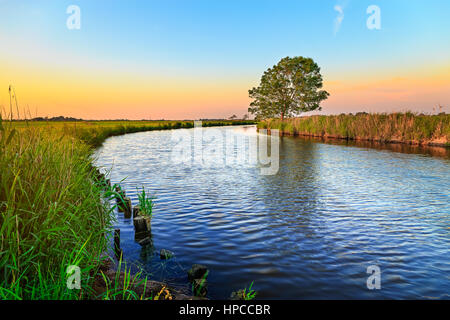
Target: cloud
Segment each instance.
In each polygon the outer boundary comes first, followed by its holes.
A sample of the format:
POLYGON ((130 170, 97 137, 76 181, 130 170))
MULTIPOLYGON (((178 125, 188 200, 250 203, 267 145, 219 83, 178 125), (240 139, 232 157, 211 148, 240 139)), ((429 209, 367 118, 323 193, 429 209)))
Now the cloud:
POLYGON ((334 34, 336 35, 339 31, 342 23, 344 19, 344 11, 343 6, 339 5, 335 5, 334 8, 334 10, 338 12, 338 16, 335 18, 334 23, 334 34))

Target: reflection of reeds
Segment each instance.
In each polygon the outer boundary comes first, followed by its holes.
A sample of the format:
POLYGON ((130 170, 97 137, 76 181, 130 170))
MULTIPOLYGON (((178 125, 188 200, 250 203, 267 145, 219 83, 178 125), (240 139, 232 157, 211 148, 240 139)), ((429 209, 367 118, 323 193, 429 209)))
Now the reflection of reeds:
POLYGON ((271 119, 263 121, 258 124, 258 128, 278 129, 287 134, 350 139, 359 140, 368 140, 386 142, 401 142, 413 144, 426 144, 449 145, 450 141, 450 114, 441 113, 438 115, 420 115, 409 112, 404 113, 378 114, 359 113, 355 115, 349 114, 322 116, 314 116, 288 119, 284 121, 277 119, 271 119))

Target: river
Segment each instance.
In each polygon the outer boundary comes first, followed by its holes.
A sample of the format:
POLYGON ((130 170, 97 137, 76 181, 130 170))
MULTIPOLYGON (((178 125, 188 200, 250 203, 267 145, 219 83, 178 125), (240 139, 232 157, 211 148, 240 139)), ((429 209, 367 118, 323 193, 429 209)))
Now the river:
MULTIPOLYGON (((112 183, 120 183, 136 205, 138 189, 143 186, 156 197, 152 227, 153 246, 142 247, 134 241, 133 222, 117 212, 117 228, 121 229, 121 244, 127 264, 141 266, 154 280, 165 280, 176 286, 187 286, 186 270, 194 263, 204 264, 211 270, 208 279, 208 298, 227 299, 233 290, 248 287, 252 281, 260 299, 416 299, 450 299, 450 159, 448 150, 440 149, 434 157, 429 150, 404 146, 372 148, 354 143, 331 143, 295 137, 280 137, 279 152, 279 171, 274 175, 262 175, 259 165, 207 166, 193 162, 177 163, 173 149, 184 143, 173 139, 174 130, 137 133, 109 138, 95 154, 97 165, 110 170, 112 183), (380 289, 369 290, 367 268, 373 266, 380 269, 380 289), (164 248, 175 252, 175 259, 160 261, 159 250, 164 248)), ((199 129, 204 133, 213 132, 225 135, 230 129, 235 136, 254 137, 258 135, 254 126, 199 129)), ((183 134, 190 136, 196 129, 182 129, 183 134)), ((204 143, 221 148, 221 144, 210 140, 204 143)), ((251 148, 252 139, 243 148, 251 148)))

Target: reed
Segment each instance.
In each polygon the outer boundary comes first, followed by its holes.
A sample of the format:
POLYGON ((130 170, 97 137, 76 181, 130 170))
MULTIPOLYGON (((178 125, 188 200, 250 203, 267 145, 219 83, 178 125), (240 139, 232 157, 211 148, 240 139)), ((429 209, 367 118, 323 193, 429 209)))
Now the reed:
POLYGON ((450 114, 441 113, 437 115, 426 115, 408 112, 404 113, 392 113, 388 114, 382 113, 365 113, 322 116, 317 115, 313 116, 288 119, 283 121, 276 119, 270 119, 262 121, 258 123, 258 128, 265 129, 277 129, 286 134, 336 138, 356 140, 365 140, 385 142, 398 142, 411 144, 436 145, 449 146, 450 142, 450 114))
POLYGON ((138 194, 139 206, 140 215, 149 216, 147 217, 152 217, 153 213, 154 201, 153 203, 154 197, 148 195, 146 192, 144 187, 143 186, 141 190, 138 194))
POLYGON ((77 265, 82 269, 83 283, 88 284, 92 281, 91 275, 101 263, 102 255, 108 244, 107 233, 112 223, 112 216, 100 199, 105 195, 102 189, 95 181, 95 174, 90 156, 91 148, 79 139, 34 127, 17 130, 10 124, 0 121, 0 257, 0 296, 4 299, 61 299, 88 298, 91 293, 88 286, 79 291, 68 289, 66 285, 66 268, 70 265, 77 265))

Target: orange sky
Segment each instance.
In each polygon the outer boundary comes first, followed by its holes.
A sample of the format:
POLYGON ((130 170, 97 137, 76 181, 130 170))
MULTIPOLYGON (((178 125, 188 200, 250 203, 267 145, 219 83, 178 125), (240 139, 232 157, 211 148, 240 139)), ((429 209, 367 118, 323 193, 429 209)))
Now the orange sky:
POLYGON ((449 106, 450 84, 450 65, 446 66, 441 66, 429 67, 429 69, 421 68, 415 70, 397 71, 398 75, 394 72, 385 77, 381 74, 377 74, 370 77, 363 74, 347 75, 345 79, 339 80, 331 80, 325 83, 327 90, 332 94, 329 98, 323 105, 324 112, 337 113, 341 110, 347 112, 357 112, 363 110, 373 112, 412 111, 429 113, 433 113, 433 109, 438 110, 438 106, 443 106, 442 111, 450 112, 449 106))
POLYGON ((228 117, 233 114, 241 116, 246 113, 249 102, 247 91, 251 84, 249 81, 226 78, 214 78, 202 79, 194 77, 162 75, 153 76, 147 73, 137 72, 125 72, 121 70, 94 70, 78 69, 70 67, 53 67, 49 65, 34 65, 25 61, 15 64, 7 64, 0 76, 0 106, 9 107, 8 85, 12 83, 16 91, 20 106, 32 110, 32 115, 47 116, 63 115, 91 119, 117 118, 140 119, 172 119, 206 117, 228 117))
POLYGON ((441 104, 450 113, 450 74, 448 18, 443 8, 416 1, 406 7, 397 2, 380 0, 383 18, 382 30, 372 31, 365 27, 365 6, 359 1, 345 8, 339 31, 335 29, 335 1, 313 2, 288 1, 285 8, 269 2, 257 7, 234 1, 205 4, 201 2, 179 3, 175 8, 164 2, 143 2, 137 7, 118 2, 104 8, 98 1, 79 1, 82 18, 81 30, 68 30, 66 6, 62 3, 37 0, 32 2, 4 0, 0 2, 0 104, 3 111, 9 110, 8 86, 13 84, 22 110, 30 110, 31 116, 68 116, 86 119, 176 119, 227 118, 234 114, 240 117, 246 114, 249 105, 248 90, 257 85, 263 72, 285 56, 301 55, 313 58, 322 69, 325 88, 331 95, 323 104, 323 113, 413 111, 431 113, 441 104), (278 23, 268 26, 267 21, 277 18, 278 23))
MULTIPOLYGON (((137 72, 125 72, 118 70, 97 70, 93 72, 69 68, 53 68, 48 65, 34 65, 21 62, 17 64, 7 64, 0 75, 0 104, 4 109, 9 107, 8 87, 11 82, 15 88, 21 109, 31 110, 32 116, 54 116, 61 115, 79 117, 86 119, 118 119, 122 118, 135 119, 178 119, 220 117, 228 117, 233 114, 240 116, 246 113, 249 102, 247 90, 257 83, 252 79, 210 78, 202 79, 193 77, 153 76, 137 72)), ((383 78, 381 74, 370 77, 362 74, 347 74, 345 78, 336 76, 325 77, 325 89, 331 93, 330 97, 323 105, 323 113, 357 112, 363 110, 375 112, 412 110, 430 112, 439 104, 445 106, 447 110, 450 88, 450 67, 427 70, 416 70, 401 77, 392 77, 383 78)))

